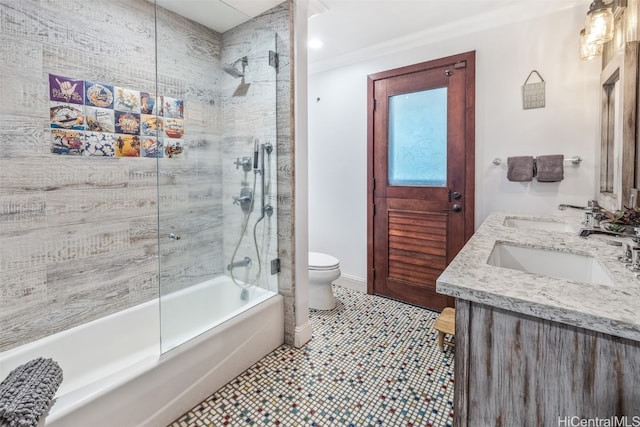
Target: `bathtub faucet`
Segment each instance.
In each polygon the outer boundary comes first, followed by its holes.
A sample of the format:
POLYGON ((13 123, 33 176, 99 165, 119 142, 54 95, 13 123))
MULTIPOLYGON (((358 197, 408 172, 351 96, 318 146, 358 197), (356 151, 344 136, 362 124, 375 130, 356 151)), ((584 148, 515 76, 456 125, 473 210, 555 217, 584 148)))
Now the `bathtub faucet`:
POLYGON ((227 270, 231 271, 233 269, 237 267, 243 267, 251 265, 252 261, 250 257, 245 256, 243 259, 229 264, 228 263, 227 270))

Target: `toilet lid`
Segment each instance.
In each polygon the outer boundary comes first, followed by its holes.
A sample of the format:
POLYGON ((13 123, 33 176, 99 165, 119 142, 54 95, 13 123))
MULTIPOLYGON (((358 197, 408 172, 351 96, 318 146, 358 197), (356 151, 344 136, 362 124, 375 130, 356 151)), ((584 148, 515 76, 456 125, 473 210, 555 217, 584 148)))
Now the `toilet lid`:
POLYGON ((332 256, 327 254, 314 252, 309 252, 309 270, 329 270, 334 269, 339 267, 339 260, 332 256))

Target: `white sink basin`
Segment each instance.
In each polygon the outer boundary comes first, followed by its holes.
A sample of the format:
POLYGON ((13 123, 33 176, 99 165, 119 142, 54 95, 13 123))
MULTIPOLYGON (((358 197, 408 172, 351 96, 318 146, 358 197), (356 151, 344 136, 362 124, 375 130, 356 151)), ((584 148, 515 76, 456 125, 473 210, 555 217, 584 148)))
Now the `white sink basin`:
POLYGON ((608 272, 602 266, 595 257, 573 253, 556 251, 547 249, 518 246, 504 242, 496 242, 487 262, 491 265, 545 276, 565 279, 578 282, 612 286, 614 283, 608 272))
POLYGON ((549 219, 537 218, 506 217, 503 224, 506 226, 523 229, 534 229, 561 232, 573 233, 577 232, 577 229, 567 223, 559 221, 554 221, 549 219))

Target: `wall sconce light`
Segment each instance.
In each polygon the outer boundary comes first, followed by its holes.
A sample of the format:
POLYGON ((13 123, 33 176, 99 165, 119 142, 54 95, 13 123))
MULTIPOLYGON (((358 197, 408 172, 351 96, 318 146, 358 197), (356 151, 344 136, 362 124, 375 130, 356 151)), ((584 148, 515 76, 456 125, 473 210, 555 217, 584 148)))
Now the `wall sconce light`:
POLYGON ((585 24, 585 31, 586 39, 588 44, 603 44, 613 39, 614 31, 614 17, 610 5, 606 5, 602 0, 594 0, 591 4, 587 16, 585 24))
POLYGON ((603 51, 603 44, 592 44, 588 43, 585 32, 585 28, 580 31, 580 40, 579 49, 580 59, 586 60, 590 60, 595 58, 601 55, 603 51))

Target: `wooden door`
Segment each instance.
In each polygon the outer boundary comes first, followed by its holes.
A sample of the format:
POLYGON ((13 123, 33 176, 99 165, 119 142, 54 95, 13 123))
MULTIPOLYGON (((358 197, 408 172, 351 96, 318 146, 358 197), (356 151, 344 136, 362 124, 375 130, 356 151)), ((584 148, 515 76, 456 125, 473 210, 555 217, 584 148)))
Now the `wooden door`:
POLYGON ((369 75, 368 162, 369 193, 368 238, 368 292, 439 310, 453 305, 453 299, 436 293, 436 279, 473 233, 474 227, 474 141, 475 51, 381 73, 369 75))

